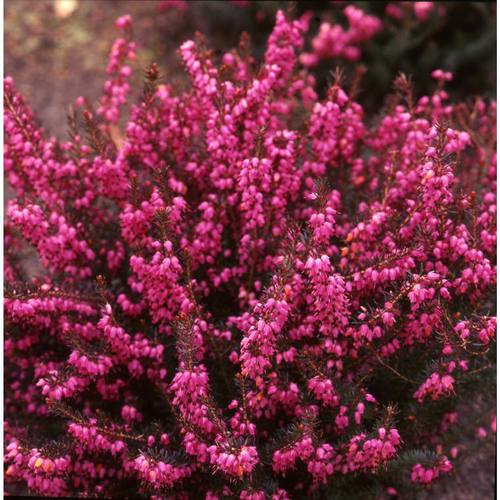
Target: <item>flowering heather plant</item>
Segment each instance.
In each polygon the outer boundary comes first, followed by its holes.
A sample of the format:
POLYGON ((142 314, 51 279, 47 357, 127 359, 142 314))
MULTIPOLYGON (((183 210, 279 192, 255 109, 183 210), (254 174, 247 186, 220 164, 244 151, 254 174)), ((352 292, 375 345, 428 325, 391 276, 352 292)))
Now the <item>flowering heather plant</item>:
POLYGON ((182 44, 180 54, 191 83, 182 91, 162 82, 155 63, 146 69, 143 93, 131 109, 123 140, 116 140, 116 126, 130 90, 128 61, 135 59, 130 15, 116 21, 124 36, 113 44, 102 102, 96 111, 82 98, 82 119, 70 112, 70 138, 66 143, 47 137, 10 77, 5 80, 5 173, 18 198, 9 202, 5 227, 5 394, 6 488, 12 491, 19 482, 37 495, 135 498, 140 493, 153 498, 205 499, 388 498, 402 489, 426 486, 452 470, 454 460, 464 454, 462 439, 467 433, 484 437, 496 431, 494 411, 496 248, 496 103, 480 99, 467 103, 450 103, 444 87, 453 75, 436 69, 434 94, 415 98, 409 78, 401 74, 379 116, 368 120, 355 98, 361 74, 348 86, 336 71, 324 100, 318 98, 314 77, 298 67, 309 16, 294 20, 280 10, 261 65, 250 58, 246 39, 219 60, 200 35, 182 44), (45 272, 30 280, 17 256, 25 244, 36 250, 45 272))

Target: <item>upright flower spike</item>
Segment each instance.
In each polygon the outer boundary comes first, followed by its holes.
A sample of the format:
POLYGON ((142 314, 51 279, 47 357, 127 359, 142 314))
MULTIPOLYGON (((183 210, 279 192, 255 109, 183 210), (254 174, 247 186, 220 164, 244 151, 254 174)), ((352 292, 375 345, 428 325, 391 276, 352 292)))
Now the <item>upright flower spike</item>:
POLYGON ((330 260, 326 254, 315 258, 311 256, 308 259, 305 266, 310 277, 310 282, 313 287, 314 312, 319 331, 324 335, 337 337, 348 324, 349 313, 348 309, 349 305, 346 294, 346 286, 344 281, 340 274, 334 273, 331 267, 330 260))
POLYGON ((124 30, 125 34, 125 38, 117 38, 111 50, 109 58, 109 62, 106 72, 113 75, 110 79, 106 81, 104 88, 104 94, 101 101, 101 105, 96 112, 103 117, 108 124, 117 124, 120 114, 119 109, 122 104, 126 103, 126 96, 132 91, 126 79, 131 76, 131 68, 125 64, 127 59, 133 61, 136 59, 135 50, 136 48, 135 43, 130 41, 130 35, 132 28, 132 20, 131 16, 127 14, 117 19, 116 24, 117 29, 124 30))
POLYGON ((299 20, 289 21, 283 11, 278 11, 276 15, 276 24, 268 40, 266 53, 264 57, 266 65, 270 67, 277 65, 279 69, 277 86, 284 87, 287 83, 292 74, 296 60, 295 49, 301 49, 304 43, 303 34, 307 31, 309 22, 310 15, 306 13, 299 20))
POLYGON ((267 292, 267 296, 265 301, 257 303, 248 322, 250 326, 241 342, 241 353, 240 358, 243 368, 243 373, 255 378, 263 373, 272 366, 272 360, 275 353, 275 349, 277 338, 286 322, 289 312, 289 306, 286 300, 283 278, 276 274, 273 279, 273 283, 267 292))

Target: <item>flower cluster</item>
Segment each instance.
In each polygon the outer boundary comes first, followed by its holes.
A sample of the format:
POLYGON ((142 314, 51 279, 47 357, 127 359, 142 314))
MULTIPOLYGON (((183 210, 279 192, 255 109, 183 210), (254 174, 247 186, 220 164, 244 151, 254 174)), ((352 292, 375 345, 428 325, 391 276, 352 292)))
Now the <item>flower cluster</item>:
POLYGON ((448 374, 441 375, 437 373, 433 373, 419 388, 415 393, 414 396, 421 403, 426 396, 429 396, 433 399, 437 399, 442 395, 449 395, 453 390, 453 386, 454 380, 452 376, 448 374))
POLYGON ((413 467, 411 477, 411 481, 426 484, 430 483, 434 480, 439 477, 440 473, 444 473, 448 472, 453 468, 450 462, 445 456, 444 459, 439 461, 438 465, 431 468, 424 468, 421 464, 417 464, 413 467))
MULTIPOLYGON (((395 19, 401 19, 405 15, 405 11, 412 10, 415 16, 419 22, 424 22, 428 19, 430 14, 435 8, 434 2, 427 2, 423 1, 411 3, 402 1, 392 2, 387 4, 385 11, 387 15, 395 19)), ((443 16, 446 12, 446 7, 440 7, 438 10, 439 15, 443 16)))
POLYGON ((194 467, 192 466, 176 467, 162 461, 153 462, 141 454, 134 460, 134 468, 139 474, 143 481, 147 482, 148 485, 155 490, 160 490, 163 488, 170 488, 176 483, 181 481, 192 474, 194 467))
POLYGON ((341 57, 351 61, 355 61, 359 59, 361 55, 361 50, 359 46, 368 43, 382 28, 382 22, 375 16, 366 14, 363 10, 358 8, 353 5, 348 5, 344 10, 344 14, 347 19, 349 27, 345 31, 341 24, 331 24, 327 22, 322 23, 319 29, 317 36, 311 41, 313 53, 303 53, 301 56, 301 63, 308 67, 317 65, 321 59, 341 57))
POLYGON ((387 432, 385 428, 380 428, 378 431, 378 437, 370 439, 363 433, 351 439, 348 446, 348 452, 345 458, 346 463, 341 467, 344 474, 350 471, 370 469, 375 471, 394 457, 397 451, 397 447, 401 445, 401 439, 396 429, 391 429, 387 432))
POLYGON ((210 454, 210 462, 215 465, 221 470, 227 474, 239 477, 241 477, 245 474, 251 474, 251 473, 258 461, 257 454, 255 447, 244 446, 233 453, 224 450, 224 448, 217 445, 213 445, 207 450, 210 454))
MULTIPOLYGON (((24 487, 37 494, 53 496, 262 499, 360 497, 367 491, 398 492, 412 481, 427 486, 464 454, 456 435, 489 440, 493 427, 496 319, 493 314, 496 279, 496 103, 481 98, 456 104, 444 90, 453 75, 438 69, 428 76, 435 91, 417 98, 408 77, 400 74, 381 113, 367 117, 356 96, 363 74, 359 72, 352 84, 336 72, 323 97, 313 75, 301 65, 310 13, 294 20, 291 12, 279 12, 261 61, 253 57, 245 35, 238 47, 218 56, 200 35, 181 44, 179 55, 185 67, 186 86, 161 82, 157 64, 146 68, 143 93, 132 107, 123 132, 119 113, 129 94, 129 61, 135 61, 131 16, 120 17, 116 26, 126 34, 112 47, 104 96, 96 114, 84 98, 82 117, 70 116, 70 139, 63 143, 47 136, 11 78, 5 79, 5 174, 17 197, 8 204, 5 225, 5 392, 6 490, 24 487), (20 258, 22 249, 38 254, 41 271, 32 276, 20 258)), ((345 9, 350 31, 323 30, 313 45, 357 57, 356 50, 379 30, 377 21, 350 6, 345 9)), ((420 6, 417 14, 422 20, 429 7, 420 6)))

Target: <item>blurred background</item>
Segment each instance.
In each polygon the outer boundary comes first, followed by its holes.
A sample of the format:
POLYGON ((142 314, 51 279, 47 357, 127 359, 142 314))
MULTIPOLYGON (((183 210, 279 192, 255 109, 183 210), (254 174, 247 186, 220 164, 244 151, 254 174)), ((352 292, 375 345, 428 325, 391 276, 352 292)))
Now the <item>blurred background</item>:
MULTIPOLYGON (((13 77, 17 86, 26 96, 48 132, 59 138, 65 137, 65 118, 67 106, 82 94, 95 101, 102 93, 109 50, 118 33, 114 26, 114 20, 125 13, 132 14, 134 23, 134 40, 139 44, 138 59, 134 66, 135 88, 139 93, 143 68, 153 61, 157 61, 166 82, 180 82, 184 77, 178 51, 179 45, 199 31, 207 38, 210 47, 223 52, 237 45, 242 31, 249 32, 252 40, 252 54, 259 63, 262 59, 267 38, 272 30, 276 11, 289 8, 288 2, 280 1, 85 0, 5 0, 5 74, 13 77)), ((292 8, 297 16, 309 10, 312 14, 305 50, 312 51, 311 43, 322 24, 338 25, 346 31, 350 27, 343 10, 350 4, 369 15, 376 16, 383 27, 369 40, 359 44, 361 55, 358 61, 351 61, 343 57, 327 57, 310 69, 317 79, 320 94, 327 87, 330 72, 340 65, 348 82, 354 76, 356 63, 362 63, 367 69, 357 98, 369 113, 377 110, 400 71, 412 76, 417 96, 432 90, 436 82, 428 77, 432 70, 439 68, 453 72, 454 78, 446 87, 452 98, 462 100, 478 94, 496 98, 496 3, 488 2, 338 2, 300 1, 292 8)))
MULTIPOLYGON (((116 18, 127 13, 133 16, 134 38, 138 45, 137 60, 133 66, 133 101, 141 90, 142 70, 152 62, 157 62, 164 81, 182 86, 185 79, 177 50, 182 42, 193 37, 197 30, 204 35, 210 47, 221 54, 237 45, 243 31, 249 32, 252 40, 252 54, 259 63, 262 59, 266 41, 273 28, 276 10, 290 8, 287 2, 278 1, 90 0, 5 0, 4 23, 5 57, 5 75, 13 77, 18 88, 25 96, 48 134, 66 140, 66 117, 68 106, 83 94, 95 104, 102 94, 109 51, 114 40, 120 35, 113 24, 116 18)), ((344 56, 322 58, 310 70, 317 80, 319 94, 324 94, 332 71, 338 66, 342 69, 347 83, 354 78, 357 63, 368 68, 360 83, 360 90, 356 97, 369 114, 377 111, 392 88, 392 82, 401 71, 413 77, 416 97, 433 91, 437 82, 428 76, 437 68, 453 72, 454 79, 445 86, 454 100, 467 100, 479 94, 496 100, 496 2, 338 2, 300 1, 292 8, 297 16, 311 10, 310 28, 306 41, 305 52, 313 52, 313 41, 325 23, 348 32, 350 23, 343 10, 351 4, 364 13, 379 19, 381 28, 358 46, 360 53, 356 62, 344 56)), ((432 491, 419 493, 418 500, 472 500, 493 498, 495 448, 492 442, 485 442, 461 462, 457 471, 435 486, 432 491)), ((6 201, 12 195, 6 185, 6 201)))

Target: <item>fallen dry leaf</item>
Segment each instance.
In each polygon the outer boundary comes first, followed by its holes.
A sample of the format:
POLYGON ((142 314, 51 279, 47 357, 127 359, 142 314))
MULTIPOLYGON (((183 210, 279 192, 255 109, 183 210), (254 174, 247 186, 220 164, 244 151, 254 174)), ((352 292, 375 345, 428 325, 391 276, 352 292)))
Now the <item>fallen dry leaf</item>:
POLYGON ((54 10, 57 17, 63 19, 67 17, 73 13, 77 9, 78 5, 78 0, 54 0, 54 10))

